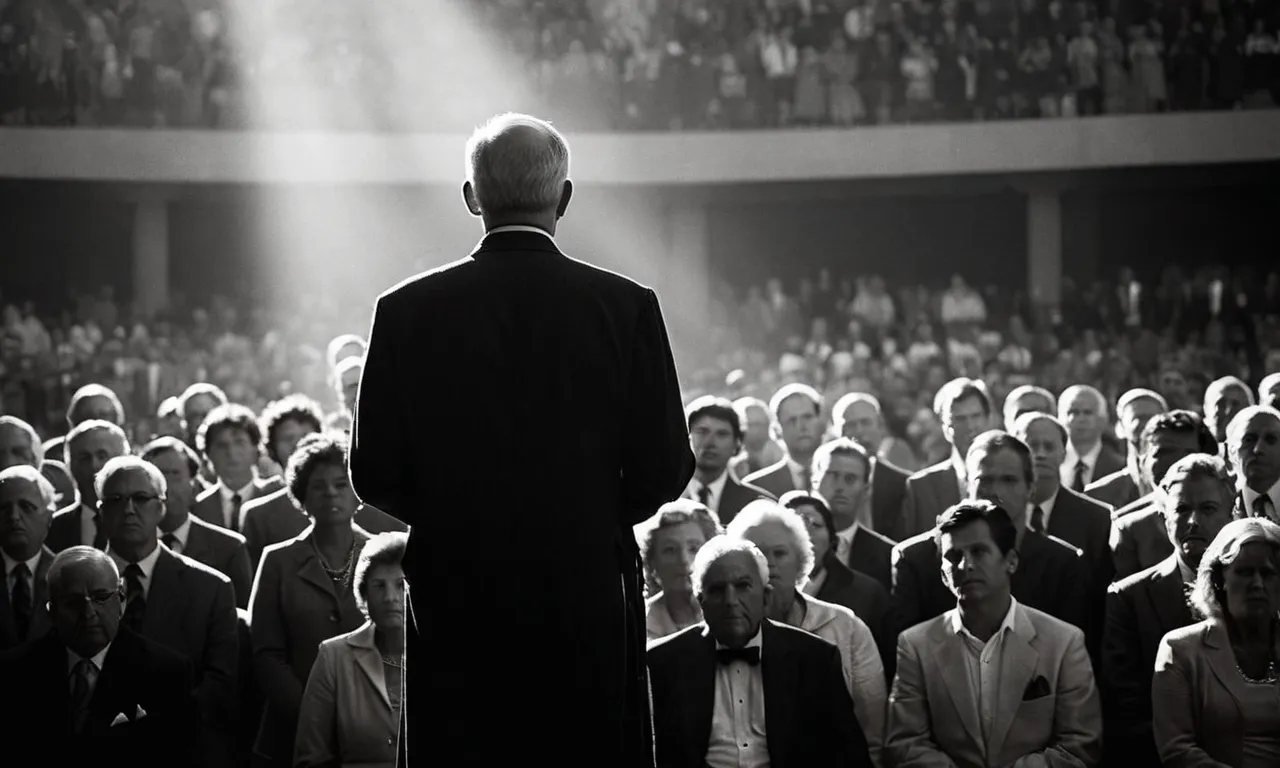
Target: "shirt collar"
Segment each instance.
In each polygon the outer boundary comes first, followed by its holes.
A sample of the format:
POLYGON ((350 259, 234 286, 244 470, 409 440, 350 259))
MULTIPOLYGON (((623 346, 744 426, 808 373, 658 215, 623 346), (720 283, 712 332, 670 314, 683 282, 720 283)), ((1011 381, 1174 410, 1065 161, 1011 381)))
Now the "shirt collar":
MULTIPOLYGON (((1006 631, 1014 631, 1016 623, 1017 600, 1010 595, 1010 605, 1000 626, 993 638, 1002 634, 1006 631)), ((954 634, 972 636, 964 626, 962 620, 960 611, 957 607, 950 612, 950 624, 954 634)))
MULTIPOLYGON (((1243 499, 1243 513, 1247 516, 1253 514, 1253 505, 1256 499, 1262 495, 1248 486, 1241 477, 1240 484, 1240 489, 1243 499)), ((1266 494, 1270 499, 1272 503, 1272 509, 1278 514, 1280 514, 1280 480, 1279 480, 1269 488, 1266 494)))
MULTIPOLYGON (((187 519, 176 529, 168 533, 176 538, 180 545, 185 549, 187 545, 188 538, 191 525, 191 518, 189 513, 187 519)), ((163 539, 166 534, 157 527, 157 539, 163 539)))
MULTIPOLYGON (((155 566, 161 552, 161 548, 158 544, 148 555, 137 563, 142 572, 145 583, 149 585, 155 566)), ((116 563, 122 575, 125 569, 131 562, 126 560, 112 550, 108 544, 108 553, 116 563)))
POLYGON ((1049 520, 1061 491, 1060 486, 1049 498, 1038 504, 1029 501, 1026 508, 1026 517, 1028 525, 1030 525, 1033 509, 1038 506, 1041 509, 1043 518, 1042 522, 1046 531, 1049 525, 1049 520))
MULTIPOLYGON (((2 556, 4 565, 6 578, 11 576, 13 571, 22 561, 18 561, 13 559, 6 553, 0 550, 0 556, 2 556)), ((38 551, 35 556, 25 561, 31 576, 34 577, 38 563, 42 553, 38 551)))
POLYGON ((1184 584, 1190 585, 1195 583, 1197 574, 1187 565, 1183 561, 1180 557, 1175 557, 1181 578, 1184 584))
POLYGON ((1082 458, 1091 471, 1095 469, 1103 446, 1101 439, 1089 451, 1082 456, 1077 453, 1074 445, 1068 442, 1064 464, 1073 472, 1082 458))
MULTIPOLYGON (((105 658, 110 648, 110 643, 96 654, 88 659, 94 666, 97 672, 101 672, 105 658)), ((77 664, 86 659, 68 648, 67 651, 68 674, 74 671, 77 664)))
POLYGON ((219 492, 224 503, 231 503, 236 495, 239 495, 242 504, 250 500, 253 494, 255 487, 255 479, 251 479, 248 484, 242 488, 235 490, 229 489, 223 481, 219 480, 218 486, 219 492))
MULTIPOLYGON (((762 648, 762 632, 763 622, 755 635, 751 640, 744 644, 744 648, 762 648)), ((718 650, 728 648, 717 640, 716 641, 716 649, 718 650)))
POLYGON ((521 224, 513 224, 495 227, 486 231, 486 236, 499 233, 508 232, 529 232, 543 235, 555 243, 554 236, 549 232, 539 227, 521 224))

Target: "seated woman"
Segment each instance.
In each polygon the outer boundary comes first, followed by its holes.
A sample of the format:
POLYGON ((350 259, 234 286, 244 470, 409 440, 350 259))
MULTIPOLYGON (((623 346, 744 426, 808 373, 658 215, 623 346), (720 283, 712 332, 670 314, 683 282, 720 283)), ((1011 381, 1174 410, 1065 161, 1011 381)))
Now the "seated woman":
POLYGON ((286 478, 290 499, 311 519, 311 525, 297 537, 265 548, 256 577, 250 607, 254 666, 267 708, 254 747, 255 765, 289 766, 292 760, 299 711, 305 686, 322 641, 355 630, 366 620, 357 604, 353 584, 355 569, 360 553, 370 536, 353 522, 358 502, 347 477, 347 437, 339 433, 318 433, 302 438, 287 464, 286 478))
POLYGON ((693 596, 691 570, 694 557, 705 542, 723 531, 716 516, 703 504, 687 499, 678 499, 662 506, 654 516, 634 527, 650 596, 646 603, 647 638, 651 641, 671 634, 702 621, 701 611, 693 596))
POLYGON ((1280 623, 1280 527, 1264 518, 1247 518, 1227 523, 1207 548, 1200 563, 1191 599, 1193 607, 1206 620, 1166 633, 1157 654, 1153 684, 1153 734, 1164 766, 1229 766, 1233 768, 1273 768, 1280 765, 1280 623))
POLYGON ((783 506, 796 512, 805 523, 813 548, 813 566, 802 592, 820 600, 849 608, 867 625, 875 639, 885 671, 886 682, 891 683, 896 662, 897 622, 893 614, 891 597, 875 578, 850 568, 840 561, 833 543, 834 518, 826 501, 818 492, 793 491, 783 495, 779 502, 783 506))
POLYGON ((358 765, 370 768, 395 768, 397 727, 403 690, 405 609, 405 584, 402 560, 408 540, 408 534, 391 532, 372 537, 362 551, 353 577, 357 602, 368 621, 360 629, 322 642, 301 703, 293 766, 297 768, 317 768, 340 765, 358 765))

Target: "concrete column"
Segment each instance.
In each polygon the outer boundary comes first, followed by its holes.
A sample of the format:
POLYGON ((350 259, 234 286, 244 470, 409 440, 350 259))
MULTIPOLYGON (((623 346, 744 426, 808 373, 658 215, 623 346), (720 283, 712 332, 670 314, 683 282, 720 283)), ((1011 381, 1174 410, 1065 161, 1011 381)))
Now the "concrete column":
POLYGON ((667 208, 667 225, 670 247, 670 261, 663 277, 662 289, 689 309, 706 307, 711 297, 710 253, 710 232, 707 207, 703 201, 694 199, 677 202, 667 208))
POLYGON ((1027 188, 1027 224, 1028 292, 1033 305, 1048 308, 1055 308, 1060 306, 1063 270, 1063 236, 1061 195, 1060 188, 1050 185, 1037 185, 1027 188))
POLYGON ((141 312, 148 317, 165 308, 169 301, 169 268, 168 203, 163 195, 155 193, 138 197, 134 203, 134 219, 132 237, 132 257, 133 297, 141 312))

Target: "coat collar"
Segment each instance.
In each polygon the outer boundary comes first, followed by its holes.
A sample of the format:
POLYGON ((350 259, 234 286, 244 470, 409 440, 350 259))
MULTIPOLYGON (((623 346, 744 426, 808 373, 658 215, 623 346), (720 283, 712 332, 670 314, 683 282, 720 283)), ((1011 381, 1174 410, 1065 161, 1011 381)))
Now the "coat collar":
POLYGON ((498 232, 487 233, 472 251, 471 257, 478 260, 490 255, 500 254, 506 252, 526 252, 535 251, 558 255, 562 255, 551 236, 547 233, 522 230, 506 230, 498 232))
POLYGON ((375 627, 372 621, 367 621, 364 625, 347 635, 345 642, 350 648, 357 664, 370 684, 376 689, 385 705, 390 709, 392 705, 385 682, 385 672, 381 654, 375 643, 375 627))
POLYGON ((1242 700, 1249 694, 1239 671, 1227 632, 1226 625, 1221 621, 1210 619, 1203 622, 1204 627, 1200 635, 1202 644, 1205 648, 1205 655, 1214 674, 1233 699, 1238 710, 1243 711, 1242 700))
MULTIPOLYGON (((301 578, 334 597, 340 597, 320 560, 313 545, 314 523, 293 540, 303 545, 299 549, 297 573, 301 578)), ((369 539, 370 535, 353 523, 355 551, 352 555, 353 559, 359 557, 359 551, 369 539)))

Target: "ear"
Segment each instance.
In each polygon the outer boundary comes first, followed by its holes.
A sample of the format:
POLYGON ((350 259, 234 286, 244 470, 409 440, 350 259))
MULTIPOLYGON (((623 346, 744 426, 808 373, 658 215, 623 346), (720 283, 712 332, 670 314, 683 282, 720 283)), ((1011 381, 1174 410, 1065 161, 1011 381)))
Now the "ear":
POLYGON ((470 213, 474 216, 478 217, 482 215, 482 212, 472 184, 469 180, 463 183, 462 191, 465 205, 470 213))
POLYGON ((1009 570, 1011 574, 1016 572, 1019 564, 1019 556, 1017 550, 1015 549, 1010 551, 1006 559, 1009 570))
POLYGON ((563 185, 561 197, 556 210, 556 220, 562 219, 569 205, 573 192, 573 185, 571 181, 566 179, 563 185))

